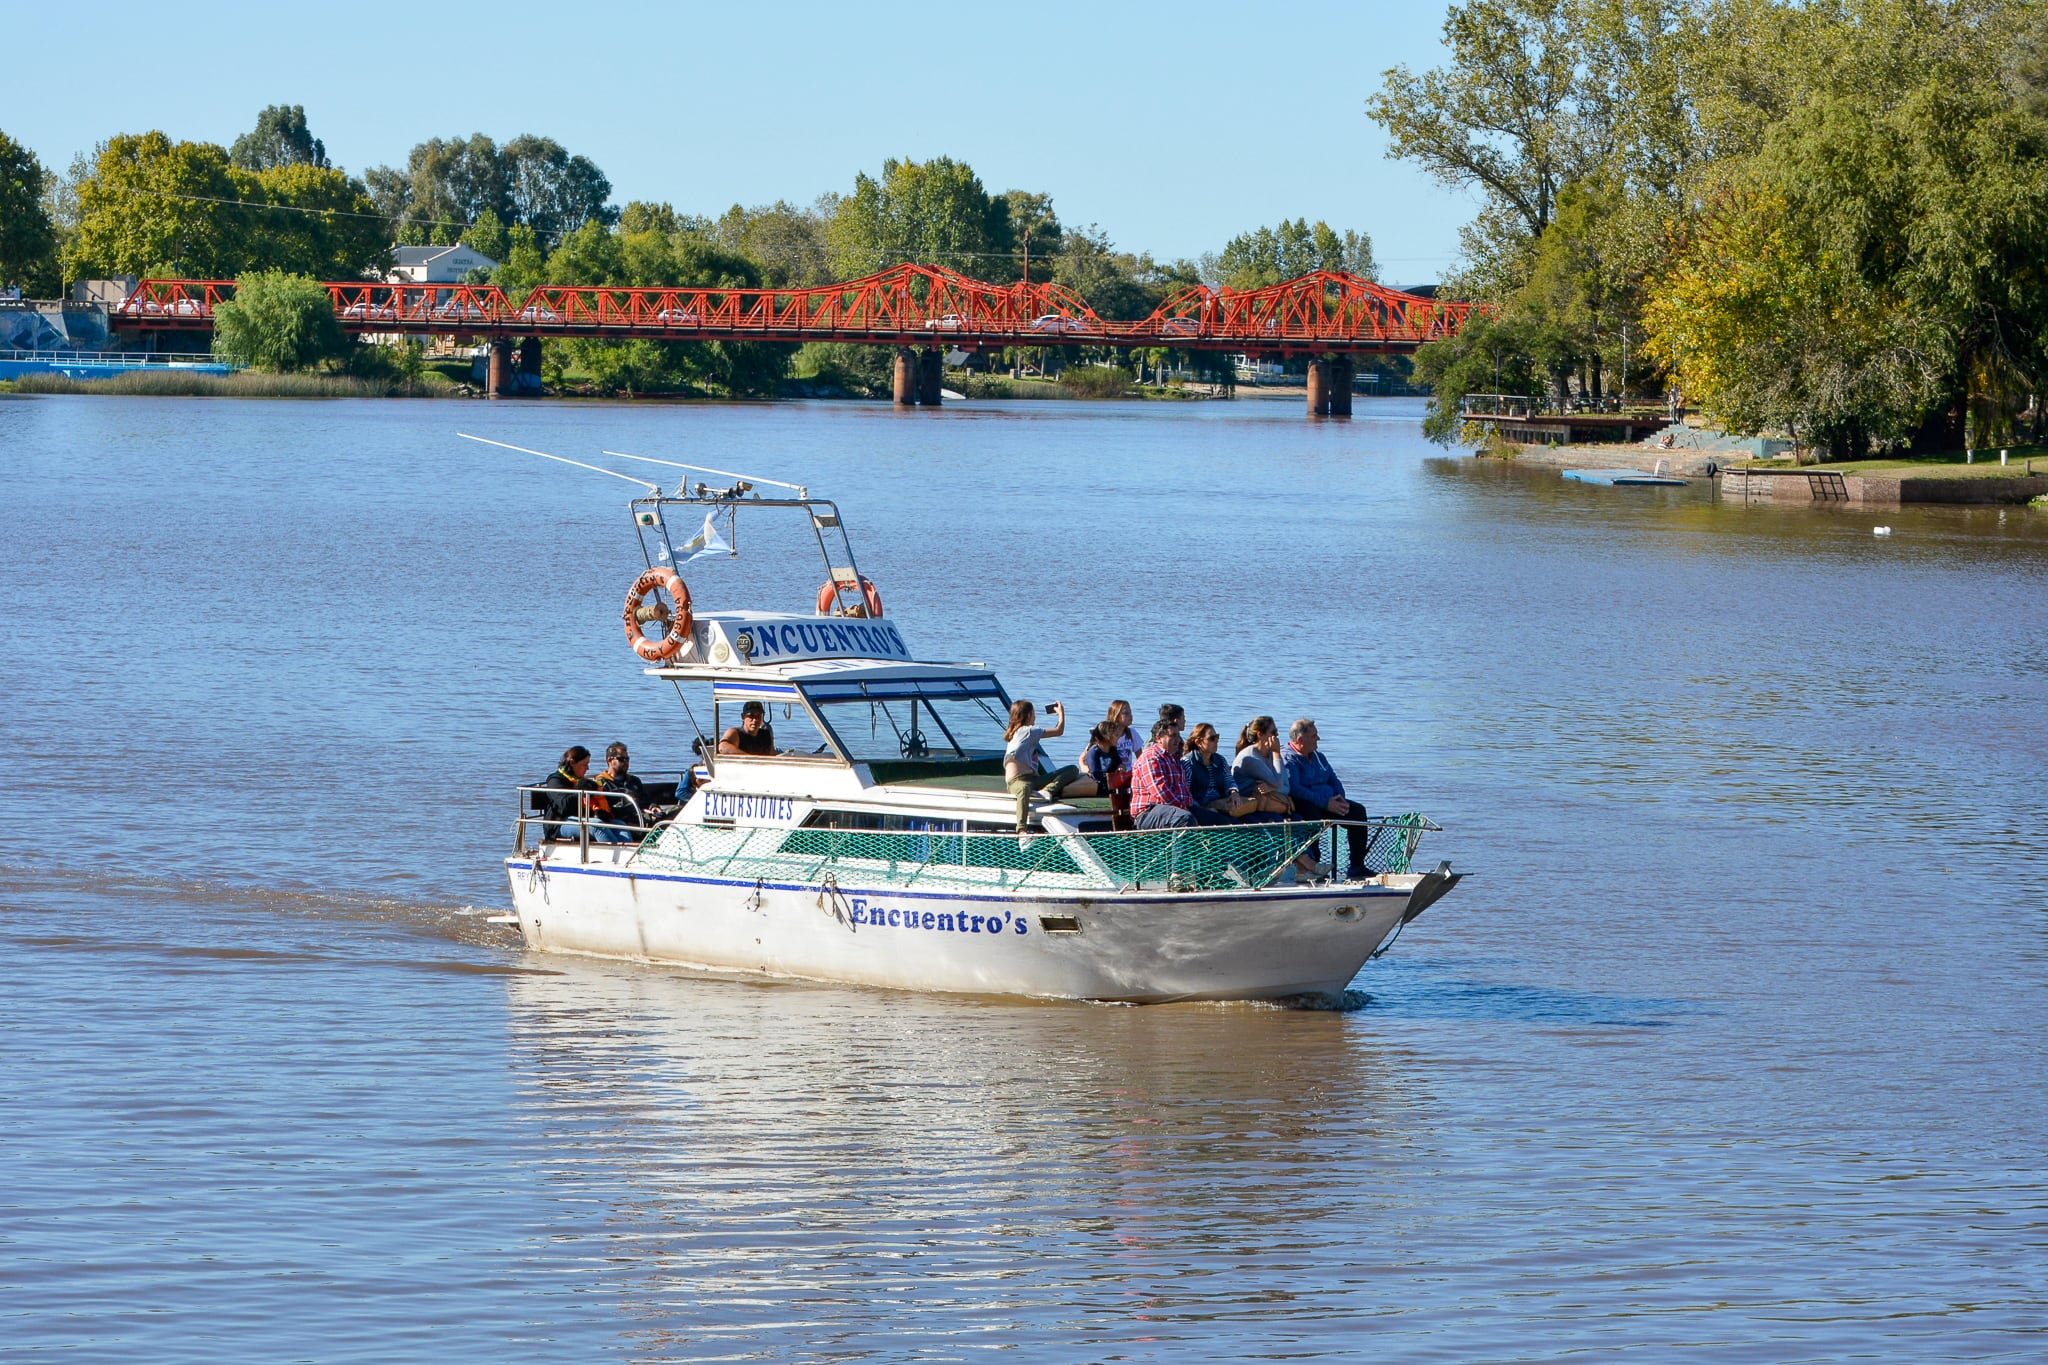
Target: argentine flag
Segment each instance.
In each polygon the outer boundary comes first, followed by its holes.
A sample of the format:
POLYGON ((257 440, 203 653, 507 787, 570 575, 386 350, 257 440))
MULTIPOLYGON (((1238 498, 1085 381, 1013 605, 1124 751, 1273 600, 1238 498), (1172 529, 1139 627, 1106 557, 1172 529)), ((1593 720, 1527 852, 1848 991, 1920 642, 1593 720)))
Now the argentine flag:
POLYGON ((707 512, 702 528, 698 534, 687 541, 675 547, 675 563, 679 565, 716 554, 730 554, 730 547, 719 535, 714 525, 715 512, 707 512))

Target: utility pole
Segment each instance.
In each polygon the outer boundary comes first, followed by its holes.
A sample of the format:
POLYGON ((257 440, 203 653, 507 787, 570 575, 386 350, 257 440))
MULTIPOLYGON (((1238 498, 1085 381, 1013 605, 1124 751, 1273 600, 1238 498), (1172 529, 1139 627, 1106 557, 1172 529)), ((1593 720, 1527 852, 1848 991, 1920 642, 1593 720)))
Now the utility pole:
MULTIPOLYGON (((1020 303, 1028 302, 1029 276, 1029 250, 1030 230, 1027 226, 1022 233, 1023 259, 1023 288, 1020 303)), ((1012 378, 1021 380, 1022 362, 1020 353, 1018 362, 1013 368, 1012 378)))

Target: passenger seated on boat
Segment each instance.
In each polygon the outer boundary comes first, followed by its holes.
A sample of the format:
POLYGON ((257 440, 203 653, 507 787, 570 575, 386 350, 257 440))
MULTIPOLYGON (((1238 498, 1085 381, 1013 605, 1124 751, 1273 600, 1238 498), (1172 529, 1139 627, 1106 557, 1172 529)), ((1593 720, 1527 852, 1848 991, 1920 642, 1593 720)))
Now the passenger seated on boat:
POLYGON ((1276 722, 1269 716, 1258 716, 1241 728, 1232 765, 1232 778, 1240 793, 1252 799, 1252 808, 1243 818, 1257 820, 1275 820, 1293 811, 1288 777, 1279 760, 1279 745, 1276 722))
MULTIPOLYGON (((1241 818, 1248 822, 1281 823, 1295 810, 1289 776, 1281 761, 1277 725, 1272 717, 1261 715, 1246 724, 1241 730, 1232 771, 1241 792, 1252 799, 1252 809, 1241 818)), ((1315 853, 1305 850, 1294 858, 1295 871, 1302 876, 1316 875, 1321 869, 1315 853)), ((1292 831, 1283 825, 1278 838, 1290 846, 1307 840, 1306 831, 1297 839, 1292 831)))
POLYGON ((1231 767, 1218 753, 1220 736, 1213 725, 1205 722, 1195 726, 1188 740, 1183 764, 1187 771, 1191 810, 1199 823, 1223 825, 1256 810, 1256 803, 1243 797, 1232 776, 1231 767))
POLYGON ((1125 772, 1132 771, 1143 746, 1137 738, 1133 726, 1133 711, 1128 700, 1114 700, 1107 709, 1103 726, 1117 745, 1125 772))
POLYGON ((1282 771, 1287 775, 1299 818, 1361 822, 1345 828, 1345 840, 1348 852, 1347 876, 1355 881, 1366 876, 1366 855, 1371 833, 1361 824, 1367 819, 1365 808, 1345 796, 1343 784, 1319 748, 1319 736, 1313 719, 1299 718, 1290 727, 1290 741, 1281 759, 1282 771))
POLYGON ((1165 723, 1183 735, 1184 753, 1187 746, 1185 709, 1179 705, 1172 703, 1162 703, 1158 709, 1158 721, 1165 723))
POLYGON ((626 744, 614 742, 605 750, 606 768, 594 781, 598 790, 631 799, 607 800, 608 811, 605 818, 607 825, 616 827, 593 830, 595 836, 610 842, 634 842, 651 819, 648 810, 648 798, 642 780, 630 773, 630 757, 626 744))
POLYGON ((728 728, 720 738, 717 752, 722 755, 775 756, 776 750, 772 726, 768 721, 764 704, 758 700, 749 700, 743 706, 740 726, 728 728))
POLYGON ((1166 720, 1160 720, 1152 727, 1152 741, 1142 752, 1134 769, 1132 789, 1132 811, 1137 829, 1154 829, 1190 826, 1199 823, 1192 810, 1186 770, 1182 763, 1183 745, 1178 729, 1166 720))
POLYGON ((1050 729, 1036 724, 1036 709, 1030 701, 1021 699, 1011 704, 1005 735, 1004 774, 1007 788, 1016 799, 1016 828, 1025 829, 1029 798, 1035 793, 1043 800, 1056 800, 1063 795, 1084 796, 1097 794, 1096 783, 1071 764, 1049 774, 1042 771, 1044 756, 1041 741, 1064 734, 1065 720, 1063 704, 1055 700, 1047 708, 1058 720, 1050 729))
POLYGON ((540 786, 546 790, 532 793, 532 807, 544 820, 541 832, 543 840, 555 840, 561 837, 561 825, 578 819, 580 802, 577 792, 595 790, 596 784, 586 778, 591 752, 578 744, 566 750, 557 769, 540 786))
POLYGON ((1125 762, 1117 743, 1120 728, 1106 721, 1090 729, 1090 745, 1082 753, 1082 767, 1100 792, 1107 792, 1110 803, 1112 830, 1128 830, 1135 826, 1130 816, 1131 769, 1125 762))

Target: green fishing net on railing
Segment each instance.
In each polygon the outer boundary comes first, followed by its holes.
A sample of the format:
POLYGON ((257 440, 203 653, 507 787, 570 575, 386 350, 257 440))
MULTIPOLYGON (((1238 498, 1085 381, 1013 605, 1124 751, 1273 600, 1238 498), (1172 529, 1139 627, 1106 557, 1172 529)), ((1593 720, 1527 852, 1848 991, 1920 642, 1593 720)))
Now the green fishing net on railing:
MULTIPOLYGON (((1068 890, 1100 893, 1135 887, 1184 891, 1258 888, 1281 880, 1297 856, 1321 843, 1324 858, 1335 858, 1330 827, 1314 822, 1286 822, 1079 835, 744 828, 675 824, 653 836, 634 864, 650 871, 681 871, 735 880, 817 884, 828 874, 849 885, 925 886, 934 888, 1068 890)), ((1405 871, 1425 821, 1419 815, 1374 822, 1369 862, 1376 871, 1405 871)))

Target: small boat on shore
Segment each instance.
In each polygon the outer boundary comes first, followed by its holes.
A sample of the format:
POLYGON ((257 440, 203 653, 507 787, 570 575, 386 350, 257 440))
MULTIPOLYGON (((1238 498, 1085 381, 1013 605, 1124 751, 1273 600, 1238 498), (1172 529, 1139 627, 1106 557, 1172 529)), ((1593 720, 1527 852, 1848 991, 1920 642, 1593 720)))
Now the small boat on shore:
POLYGON ((929 991, 1140 1002, 1331 996, 1463 876, 1445 863, 1415 871, 1418 840, 1438 827, 1419 813, 1355 822, 1312 821, 1116 831, 1105 799, 1037 802, 1020 832, 1002 768, 1010 694, 987 665, 923 660, 857 564, 837 505, 798 486, 722 474, 730 486, 690 485, 633 499, 629 508, 648 569, 626 598, 625 629, 650 678, 676 687, 699 761, 634 799, 560 787, 522 787, 508 875, 517 927, 529 948, 741 974, 929 991), (807 518, 826 573, 813 611, 697 610, 676 566, 739 542, 715 531, 743 515, 807 518), (1335 841, 1343 823, 1368 831, 1367 876, 1326 880, 1301 873, 1299 856, 1335 841), (774 741, 766 754, 719 753, 717 739, 750 703, 769 719, 774 741), (692 694, 708 693, 709 731, 698 726, 692 694))
POLYGON ((1566 469, 1562 471, 1563 479, 1600 486, 1640 486, 1685 487, 1689 480, 1663 473, 1664 462, 1659 460, 1659 471, 1654 473, 1633 469, 1566 469))

